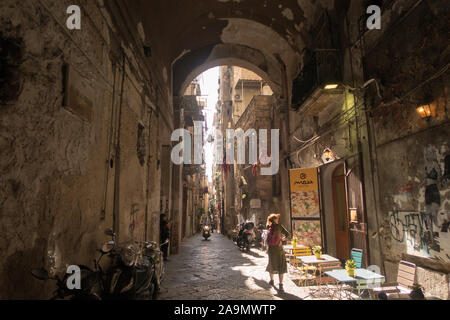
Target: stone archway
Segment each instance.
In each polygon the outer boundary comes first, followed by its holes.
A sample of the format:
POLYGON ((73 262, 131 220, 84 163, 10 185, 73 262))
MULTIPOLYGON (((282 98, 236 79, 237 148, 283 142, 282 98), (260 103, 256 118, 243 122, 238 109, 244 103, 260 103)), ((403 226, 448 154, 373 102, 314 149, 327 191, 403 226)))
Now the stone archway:
POLYGON ((229 65, 238 66, 252 71, 266 81, 270 86, 276 95, 280 95, 283 90, 283 76, 279 64, 276 60, 266 56, 259 51, 252 48, 241 45, 229 44, 219 44, 212 46, 208 46, 187 54, 180 59, 176 61, 173 67, 174 74, 173 89, 174 95, 181 96, 185 89, 193 79, 203 72, 214 67, 224 65, 229 65))

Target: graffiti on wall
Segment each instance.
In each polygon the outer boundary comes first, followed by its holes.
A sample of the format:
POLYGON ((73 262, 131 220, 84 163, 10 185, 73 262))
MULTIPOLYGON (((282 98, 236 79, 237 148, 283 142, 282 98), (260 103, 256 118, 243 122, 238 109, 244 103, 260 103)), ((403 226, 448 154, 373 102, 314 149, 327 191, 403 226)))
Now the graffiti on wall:
POLYGON ((138 204, 134 203, 131 205, 129 219, 130 217, 129 229, 129 233, 131 237, 133 237, 135 228, 136 226, 136 217, 139 211, 139 209, 138 204))
MULTIPOLYGON (((424 162, 425 180, 420 184, 421 190, 421 212, 405 212, 393 211, 389 213, 389 219, 391 234, 394 243, 406 247, 406 253, 424 257, 433 258, 445 261, 450 261, 450 234, 449 230, 450 222, 450 154, 448 145, 446 142, 439 148, 433 145, 428 145, 424 151, 424 162)), ((406 190, 406 195, 412 190, 406 190)))
POLYGON ((426 180, 425 178, 425 207, 428 214, 428 224, 430 225, 429 236, 430 245, 437 251, 440 249, 438 241, 439 235, 442 230, 448 230, 449 220, 449 214, 445 209, 449 205, 448 201, 450 170, 450 155, 448 146, 446 143, 439 149, 432 145, 427 146, 424 153, 426 180))
MULTIPOLYGON (((430 225, 431 215, 425 212, 406 212, 392 211, 389 215, 389 220, 391 235, 394 243, 402 247, 400 251, 405 251, 409 254, 429 258, 434 258, 446 261, 450 261, 450 236, 448 224, 443 224, 441 230, 434 232, 433 240, 430 237, 430 231, 432 231, 432 226, 430 225)), ((449 218, 447 215, 447 222, 449 218)))

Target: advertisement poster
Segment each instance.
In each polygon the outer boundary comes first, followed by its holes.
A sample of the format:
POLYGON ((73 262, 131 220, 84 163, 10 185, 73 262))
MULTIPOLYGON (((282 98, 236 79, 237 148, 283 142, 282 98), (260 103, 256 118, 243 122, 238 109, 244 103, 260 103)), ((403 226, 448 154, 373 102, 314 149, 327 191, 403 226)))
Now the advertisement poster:
POLYGON ((290 184, 290 195, 292 218, 316 217, 320 217, 319 197, 318 190, 318 177, 316 168, 312 168, 308 169, 293 169, 289 170, 290 184))
POLYGON ((321 235, 321 229, 320 220, 310 220, 298 219, 292 221, 293 229, 293 236, 297 237, 299 245, 314 246, 322 246, 321 235))
POLYGON ((299 244, 310 246, 321 245, 320 209, 318 183, 318 176, 316 168, 299 169, 293 169, 289 170, 290 186, 290 202, 293 234, 298 240, 299 244))

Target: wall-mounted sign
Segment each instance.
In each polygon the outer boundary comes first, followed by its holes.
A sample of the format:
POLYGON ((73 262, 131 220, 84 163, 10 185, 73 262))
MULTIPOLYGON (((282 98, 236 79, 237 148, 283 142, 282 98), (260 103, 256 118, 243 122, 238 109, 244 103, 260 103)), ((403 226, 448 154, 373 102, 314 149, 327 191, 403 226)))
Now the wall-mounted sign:
POLYGON ((290 188, 290 199, 292 231, 293 236, 297 237, 299 244, 309 246, 322 245, 321 238, 320 208, 319 203, 318 180, 317 168, 308 168, 306 169, 293 169, 289 170, 290 188))
POLYGON ((306 169, 293 169, 289 170, 290 186, 291 210, 292 218, 313 217, 319 217, 320 215, 318 187, 318 177, 316 168, 310 168, 306 169))
POLYGON ((349 208, 350 217, 350 221, 353 222, 358 222, 358 213, 357 208, 349 208))

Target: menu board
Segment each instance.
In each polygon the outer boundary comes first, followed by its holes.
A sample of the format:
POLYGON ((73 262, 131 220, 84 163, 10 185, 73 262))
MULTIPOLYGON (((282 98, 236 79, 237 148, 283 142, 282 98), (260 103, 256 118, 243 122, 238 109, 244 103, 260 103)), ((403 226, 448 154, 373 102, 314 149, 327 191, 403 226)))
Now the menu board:
POLYGON ((305 169, 293 169, 289 170, 290 184, 290 190, 291 212, 292 218, 313 217, 320 217, 319 197, 318 188, 318 183, 317 168, 311 168, 305 169))
POLYGON ((309 246, 321 245, 320 203, 319 200, 319 193, 317 168, 300 168, 289 170, 290 192, 290 197, 291 217, 293 234, 298 240, 298 244, 309 246))

